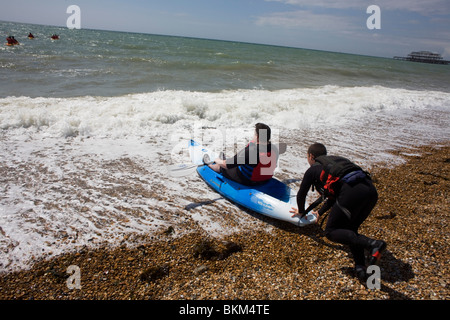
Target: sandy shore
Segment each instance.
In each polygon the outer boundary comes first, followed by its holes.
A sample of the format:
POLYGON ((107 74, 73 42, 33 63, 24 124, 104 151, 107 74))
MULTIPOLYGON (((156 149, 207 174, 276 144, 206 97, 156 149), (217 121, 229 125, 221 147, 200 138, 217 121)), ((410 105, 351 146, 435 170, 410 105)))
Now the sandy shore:
POLYGON ((219 239, 197 232, 182 236, 175 236, 171 229, 132 248, 125 245, 114 249, 104 248, 93 250, 84 249, 49 260, 37 262, 30 270, 0 276, 0 299, 43 299, 47 300, 72 299, 150 299, 158 300, 187 299, 250 299, 267 300, 334 299, 344 300, 389 299, 399 300, 408 299, 446 300, 450 298, 449 240, 450 188, 450 145, 438 148, 428 147, 399 151, 408 160, 405 164, 393 169, 373 168, 372 172, 380 200, 368 220, 362 225, 360 232, 369 236, 385 240, 389 247, 380 264, 381 289, 368 289, 365 283, 358 280, 353 273, 353 261, 347 247, 327 241, 318 225, 301 228, 262 217, 265 222, 275 227, 273 232, 258 231, 236 234, 219 239), (80 288, 69 289, 67 283, 75 284, 67 271, 73 265, 80 268, 80 288))

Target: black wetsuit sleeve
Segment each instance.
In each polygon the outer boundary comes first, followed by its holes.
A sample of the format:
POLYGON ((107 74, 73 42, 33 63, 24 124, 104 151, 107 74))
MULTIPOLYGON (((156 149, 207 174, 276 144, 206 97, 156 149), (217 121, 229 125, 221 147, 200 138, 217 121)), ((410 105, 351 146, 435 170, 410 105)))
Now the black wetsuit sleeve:
POLYGON ((297 202, 298 210, 299 214, 303 215, 305 211, 305 203, 307 194, 310 188, 314 182, 314 176, 315 166, 311 166, 305 173, 299 190, 297 194, 297 202))
MULTIPOLYGON (((305 212, 305 207, 306 197, 311 186, 319 181, 320 181, 320 175, 322 171, 322 166, 317 164, 310 167, 305 173, 299 190, 297 194, 297 203, 299 214, 303 215, 305 212)), ((317 211, 320 216, 333 206, 335 201, 332 199, 327 198, 323 206, 317 211)))
POLYGON ((327 198, 324 204, 318 211, 319 216, 320 216, 330 209, 334 204, 335 203, 335 199, 333 199, 327 198))

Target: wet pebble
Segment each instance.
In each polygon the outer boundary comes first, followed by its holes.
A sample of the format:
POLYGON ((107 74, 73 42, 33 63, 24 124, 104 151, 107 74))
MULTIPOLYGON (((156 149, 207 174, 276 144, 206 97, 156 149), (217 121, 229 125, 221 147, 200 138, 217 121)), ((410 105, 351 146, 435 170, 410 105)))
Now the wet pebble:
POLYGON ((448 277, 450 272, 446 250, 450 233, 448 221, 450 212, 448 205, 450 185, 450 146, 437 149, 424 147, 413 151, 427 153, 424 157, 409 157, 405 164, 393 169, 371 168, 379 195, 379 201, 373 212, 361 227, 360 233, 386 240, 388 248, 380 263, 381 277, 381 289, 370 289, 354 276, 352 255, 347 247, 333 243, 324 237, 317 225, 298 228, 271 220, 274 227, 266 231, 262 230, 250 231, 219 237, 208 235, 189 219, 187 223, 180 220, 181 226, 192 228, 193 232, 186 232, 179 226, 167 227, 158 234, 150 234, 144 237, 126 235, 122 246, 114 248, 106 246, 95 249, 84 247, 75 252, 37 261, 29 270, 0 275, 0 299, 245 299, 284 299, 413 299, 449 300, 448 277), (81 273, 81 289, 68 289, 66 281, 69 275, 66 271, 70 265, 79 266, 81 273), (434 182, 427 185, 421 181, 434 182))

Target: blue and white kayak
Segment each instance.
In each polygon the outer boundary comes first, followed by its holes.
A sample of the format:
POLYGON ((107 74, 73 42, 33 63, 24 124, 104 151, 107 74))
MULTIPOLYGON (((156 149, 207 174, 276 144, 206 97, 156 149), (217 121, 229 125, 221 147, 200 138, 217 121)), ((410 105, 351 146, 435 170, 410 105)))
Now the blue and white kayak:
MULTIPOLYGON (((208 185, 227 199, 246 208, 269 217, 288 222, 298 226, 304 226, 316 222, 316 217, 311 213, 309 213, 301 219, 298 217, 293 217, 290 211, 292 207, 297 208, 296 197, 296 192, 292 189, 277 179, 273 178, 263 185, 253 186, 245 186, 227 178, 211 169, 206 165, 197 167, 197 171, 200 176, 208 185)), ((214 161, 213 153, 206 148, 195 141, 191 140, 189 144, 189 150, 193 163, 198 164, 199 159, 203 159, 203 155, 207 154, 214 161)))

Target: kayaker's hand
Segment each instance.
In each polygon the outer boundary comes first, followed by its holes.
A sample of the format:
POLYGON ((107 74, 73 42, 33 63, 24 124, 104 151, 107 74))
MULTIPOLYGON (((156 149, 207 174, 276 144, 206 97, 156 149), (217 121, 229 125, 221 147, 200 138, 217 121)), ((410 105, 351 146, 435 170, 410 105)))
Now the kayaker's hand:
POLYGON ((311 212, 316 218, 315 224, 316 223, 318 223, 319 217, 318 211, 313 211, 311 212))
POLYGON ((219 165, 222 166, 224 162, 224 160, 220 158, 216 158, 214 162, 219 165))
POLYGON ((290 213, 293 213, 292 217, 291 215, 292 218, 297 217, 301 218, 302 217, 299 213, 298 209, 294 207, 292 207, 290 211, 290 213))
POLYGON ((215 161, 215 163, 219 165, 222 168, 227 169, 226 160, 218 158, 216 158, 215 161))
POLYGON ((214 171, 219 173, 220 171, 220 165, 215 163, 207 165, 213 170, 214 170, 214 171))

